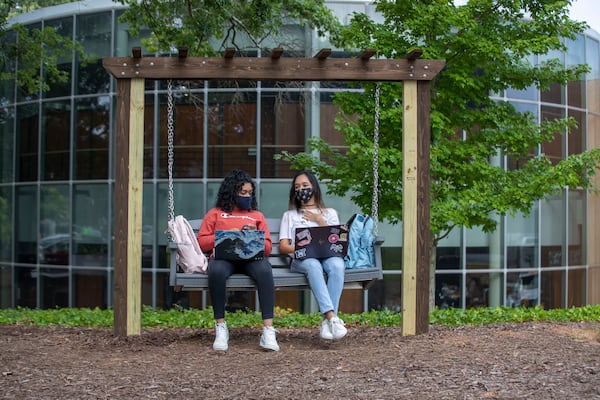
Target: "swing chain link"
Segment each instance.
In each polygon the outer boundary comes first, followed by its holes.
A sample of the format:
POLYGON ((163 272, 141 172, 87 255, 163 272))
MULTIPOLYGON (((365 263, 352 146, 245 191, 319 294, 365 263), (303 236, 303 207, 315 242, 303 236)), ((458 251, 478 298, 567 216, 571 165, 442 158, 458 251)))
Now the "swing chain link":
POLYGON ((174 197, 173 174, 174 152, 174 133, 173 110, 174 107, 173 102, 173 95, 172 80, 168 79, 167 92, 168 99, 167 108, 167 113, 168 145, 168 217, 168 221, 174 221, 174 197))
POLYGON ((379 132, 380 110, 380 83, 378 82, 375 87, 374 123, 373 140, 373 185, 372 208, 372 215, 374 222, 374 234, 377 235, 378 229, 378 210, 379 174, 379 132))

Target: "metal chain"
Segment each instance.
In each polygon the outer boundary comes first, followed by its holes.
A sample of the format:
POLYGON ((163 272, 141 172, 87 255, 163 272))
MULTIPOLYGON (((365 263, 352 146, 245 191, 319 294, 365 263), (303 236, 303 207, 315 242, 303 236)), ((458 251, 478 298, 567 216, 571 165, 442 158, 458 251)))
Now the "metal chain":
POLYGON ((377 235, 378 227, 378 203, 379 173, 378 169, 379 157, 379 132, 380 110, 380 83, 378 82, 375 87, 375 109, 373 139, 373 185, 372 208, 372 215, 374 222, 374 234, 377 235))
POLYGON ((173 112, 174 108, 173 101, 172 79, 168 79, 167 92, 168 97, 167 110, 168 146, 168 220, 170 221, 174 220, 174 199, 173 176, 174 150, 174 131, 173 112))

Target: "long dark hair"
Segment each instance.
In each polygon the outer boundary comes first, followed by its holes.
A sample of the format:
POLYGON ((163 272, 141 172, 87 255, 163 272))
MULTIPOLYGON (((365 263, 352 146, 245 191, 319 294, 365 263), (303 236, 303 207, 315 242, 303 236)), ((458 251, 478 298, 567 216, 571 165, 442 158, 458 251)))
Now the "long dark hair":
POLYGON ((318 208, 322 209, 326 207, 323 200, 322 194, 319 183, 315 175, 310 172, 306 171, 298 171, 292 179, 291 186, 289 194, 289 209, 296 209, 298 212, 302 207, 302 203, 296 197, 296 193, 294 185, 296 178, 304 174, 308 179, 312 186, 313 192, 313 197, 318 208))
POLYGON ((241 170, 234 169, 225 176, 221 184, 218 192, 215 206, 226 212, 232 212, 235 204, 235 198, 245 183, 250 183, 252 186, 253 196, 252 194, 251 210, 258 210, 255 194, 255 185, 251 176, 245 172, 241 170))

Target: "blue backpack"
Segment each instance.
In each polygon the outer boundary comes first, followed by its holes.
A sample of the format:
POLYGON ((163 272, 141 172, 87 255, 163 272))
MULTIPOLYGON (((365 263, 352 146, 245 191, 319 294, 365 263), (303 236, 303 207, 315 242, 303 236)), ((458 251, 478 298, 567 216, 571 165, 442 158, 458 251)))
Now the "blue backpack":
POLYGON ((354 214, 347 223, 349 227, 349 241, 347 253, 345 260, 346 268, 350 269, 371 268, 375 268, 375 263, 373 246, 375 241, 375 236, 373 232, 374 222, 370 215, 354 214))

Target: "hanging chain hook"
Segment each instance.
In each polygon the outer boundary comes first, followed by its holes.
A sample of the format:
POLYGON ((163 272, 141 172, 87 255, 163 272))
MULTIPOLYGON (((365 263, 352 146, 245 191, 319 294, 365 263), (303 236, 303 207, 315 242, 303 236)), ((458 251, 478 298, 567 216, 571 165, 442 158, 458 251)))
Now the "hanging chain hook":
POLYGON ((372 209, 372 215, 374 222, 374 234, 377 235, 378 227, 378 208, 379 176, 378 167, 379 161, 379 133, 380 111, 380 83, 377 81, 375 88, 374 122, 373 141, 373 186, 372 209))
POLYGON ((173 174, 174 152, 174 129, 173 114, 174 110, 172 80, 169 78, 167 88, 167 98, 168 96, 167 111, 168 147, 168 221, 174 220, 174 199, 173 174))

